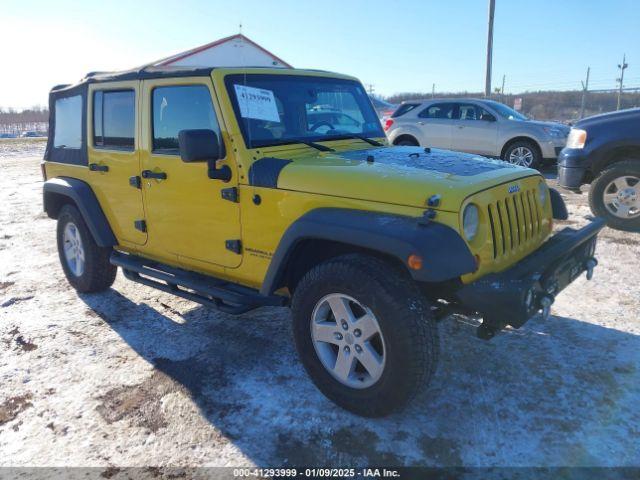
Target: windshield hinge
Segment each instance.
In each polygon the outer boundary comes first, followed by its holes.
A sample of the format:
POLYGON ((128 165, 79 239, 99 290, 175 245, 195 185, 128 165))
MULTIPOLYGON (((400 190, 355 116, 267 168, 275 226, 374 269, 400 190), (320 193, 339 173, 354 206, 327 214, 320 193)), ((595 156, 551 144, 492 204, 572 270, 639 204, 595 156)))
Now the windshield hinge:
POLYGON ((231 188, 226 188, 221 190, 221 197, 226 200, 236 203, 238 203, 239 199, 239 195, 237 187, 229 187, 231 188))

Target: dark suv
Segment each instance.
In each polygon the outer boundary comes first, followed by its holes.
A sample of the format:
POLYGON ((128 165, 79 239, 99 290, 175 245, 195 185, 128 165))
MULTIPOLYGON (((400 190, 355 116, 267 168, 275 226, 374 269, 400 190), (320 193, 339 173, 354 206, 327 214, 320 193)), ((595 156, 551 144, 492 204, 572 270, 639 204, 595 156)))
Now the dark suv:
POLYGON ((578 192, 581 185, 591 183, 589 194, 589 201, 592 212, 598 216, 604 217, 610 227, 630 231, 640 231, 640 107, 591 117, 578 122, 570 132, 566 147, 561 152, 558 162, 558 182, 561 187, 578 192))

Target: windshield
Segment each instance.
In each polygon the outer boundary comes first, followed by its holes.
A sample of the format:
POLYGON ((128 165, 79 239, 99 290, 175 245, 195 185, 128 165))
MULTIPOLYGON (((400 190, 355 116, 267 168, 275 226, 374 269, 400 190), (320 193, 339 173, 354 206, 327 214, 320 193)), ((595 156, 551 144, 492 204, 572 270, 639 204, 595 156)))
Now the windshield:
POLYGON ((300 142, 314 142, 338 139, 356 135, 366 137, 384 137, 381 125, 366 93, 360 83, 350 80, 308 76, 252 74, 227 75, 225 82, 247 147, 252 148, 300 142))
POLYGON ((487 101, 487 104, 491 107, 501 116, 507 119, 512 120, 525 121, 530 119, 515 110, 501 103, 493 101, 487 101))

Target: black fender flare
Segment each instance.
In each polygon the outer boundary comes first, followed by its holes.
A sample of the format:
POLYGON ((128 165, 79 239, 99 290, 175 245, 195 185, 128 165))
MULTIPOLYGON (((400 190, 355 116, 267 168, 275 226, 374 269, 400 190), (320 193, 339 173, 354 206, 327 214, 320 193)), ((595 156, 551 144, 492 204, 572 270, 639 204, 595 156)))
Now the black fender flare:
POLYGON ((107 247, 117 245, 117 240, 101 207, 91 187, 85 182, 78 179, 66 177, 57 177, 44 182, 43 191, 43 200, 45 212, 52 218, 56 218, 57 215, 55 198, 60 195, 65 196, 72 200, 80 212, 96 243, 102 247, 107 247))
POLYGON ((424 219, 393 214, 350 209, 328 208, 320 208, 309 211, 291 224, 285 232, 272 258, 260 291, 264 295, 269 295, 279 288, 292 253, 299 242, 310 239, 334 241, 379 252, 397 258, 405 267, 408 257, 412 254, 420 255, 423 260, 423 267, 419 270, 407 269, 415 280, 425 282, 440 282, 453 279, 476 270, 476 261, 466 243, 454 229, 445 225, 424 219))
POLYGON ((553 188, 549 188, 551 204, 552 208, 552 217, 555 219, 564 220, 568 220, 568 211, 564 200, 558 190, 553 188))

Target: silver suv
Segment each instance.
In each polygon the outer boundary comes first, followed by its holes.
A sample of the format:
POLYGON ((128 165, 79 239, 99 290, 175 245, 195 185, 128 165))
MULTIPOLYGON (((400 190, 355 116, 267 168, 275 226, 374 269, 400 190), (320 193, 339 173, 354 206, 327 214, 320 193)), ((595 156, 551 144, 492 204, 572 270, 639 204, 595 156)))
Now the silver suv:
POLYGON ((395 145, 419 145, 472 153, 492 157, 497 157, 518 165, 535 168, 539 167, 543 159, 556 159, 560 151, 565 145, 569 128, 559 123, 534 121, 501 103, 489 100, 471 99, 431 99, 403 102, 384 125, 389 140, 395 145))

